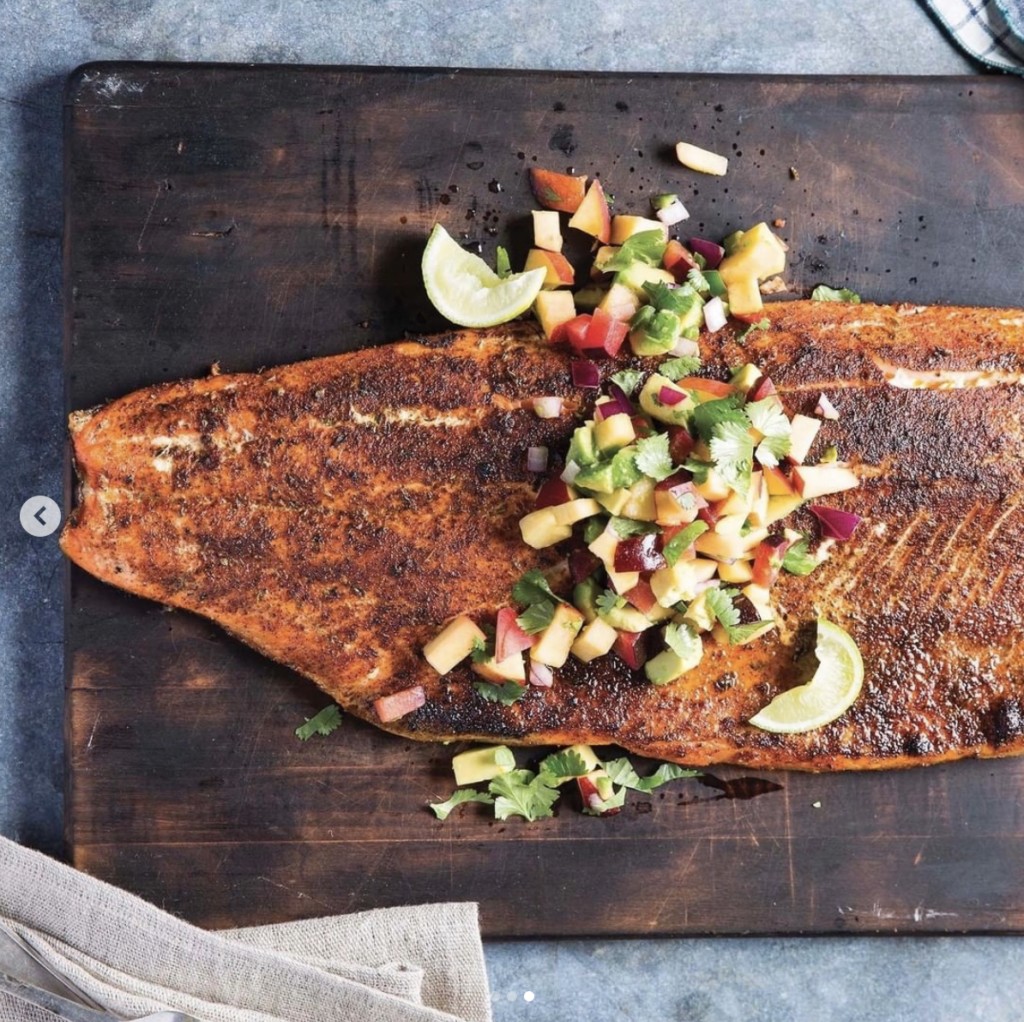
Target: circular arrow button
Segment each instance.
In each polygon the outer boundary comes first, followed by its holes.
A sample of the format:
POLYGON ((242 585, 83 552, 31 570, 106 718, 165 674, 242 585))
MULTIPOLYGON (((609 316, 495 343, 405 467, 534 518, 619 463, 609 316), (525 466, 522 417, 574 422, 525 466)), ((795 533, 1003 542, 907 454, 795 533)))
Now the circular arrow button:
POLYGON ((25 531, 35 537, 45 537, 51 535, 61 524, 61 513, 57 503, 48 496, 37 495, 31 497, 24 502, 20 510, 20 522, 25 531))

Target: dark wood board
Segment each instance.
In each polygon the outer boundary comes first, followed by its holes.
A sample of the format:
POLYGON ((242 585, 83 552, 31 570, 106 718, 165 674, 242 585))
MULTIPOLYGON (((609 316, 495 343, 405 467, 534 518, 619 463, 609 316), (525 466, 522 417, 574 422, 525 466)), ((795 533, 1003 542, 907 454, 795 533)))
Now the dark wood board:
MULTIPOLYGON (((204 373, 213 362, 236 371, 342 351, 443 325, 424 299, 418 266, 424 238, 436 219, 492 252, 503 241, 520 260, 528 243, 529 165, 600 174, 620 210, 643 211, 650 192, 677 189, 693 212, 693 231, 717 237, 759 219, 785 218, 792 285, 848 284, 872 300, 1021 305, 1024 294, 1024 84, 1008 78, 862 79, 653 76, 170 65, 92 65, 71 78, 66 99, 66 333, 70 407, 83 407, 157 381, 204 373), (685 172, 672 159, 672 144, 684 135, 732 156, 730 174, 721 180, 685 172)), ((330 739, 298 743, 292 730, 327 702, 313 685, 250 651, 202 620, 129 597, 73 570, 69 611, 67 838, 74 863, 204 925, 246 924, 429 900, 476 899, 487 936, 757 933, 1024 931, 1024 761, 969 762, 900 773, 776 776, 779 789, 740 801, 692 780, 632 801, 619 817, 597 821, 565 807, 549 821, 496 823, 474 807, 440 824, 423 805, 453 787, 448 762, 458 746, 415 745, 349 719, 330 739)))

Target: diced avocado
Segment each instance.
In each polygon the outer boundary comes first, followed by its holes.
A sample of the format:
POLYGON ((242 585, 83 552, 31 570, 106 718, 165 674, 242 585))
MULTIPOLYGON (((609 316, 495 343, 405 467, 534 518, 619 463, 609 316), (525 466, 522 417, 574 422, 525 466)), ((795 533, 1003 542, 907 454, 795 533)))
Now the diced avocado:
POLYGON ((635 458, 637 451, 636 446, 628 446, 617 452, 612 459, 612 479, 615 489, 631 487, 643 477, 643 473, 637 468, 635 458))
POLYGON ((596 444, 592 425, 586 424, 577 428, 574 432, 567 455, 567 460, 572 461, 582 467, 594 464, 598 459, 596 444))
POLYGON ((694 600, 690 602, 683 617, 683 621, 691 626, 697 633, 711 631, 716 619, 707 603, 706 590, 699 594, 694 600))
POLYGON ((759 368, 751 363, 747 363, 736 370, 731 374, 730 381, 731 386, 739 393, 745 395, 754 385, 759 380, 763 374, 759 368))
POLYGON ((644 317, 642 324, 630 331, 630 343, 634 353, 641 357, 655 356, 667 353, 673 349, 681 336, 682 326, 679 316, 668 310, 661 310, 644 317))
POLYGON ((645 297, 647 293, 643 292, 643 284, 659 282, 669 284, 676 284, 673 273, 658 267, 651 266, 644 262, 636 260, 617 273, 615 278, 616 282, 645 297))
POLYGON ((596 600, 602 588, 592 576, 586 579, 575 586, 573 594, 573 603, 584 616, 585 620, 589 623, 598 616, 596 600))
POLYGON ((599 611, 598 615, 602 620, 615 629, 631 632, 639 632, 651 627, 653 623, 640 611, 630 604, 626 604, 606 611, 599 611))
POLYGON ((679 387, 666 377, 655 373, 646 382, 639 395, 639 403, 643 411, 652 418, 670 425, 688 426, 696 404, 691 395, 679 387), (664 387, 683 396, 678 403, 671 405, 661 402, 660 395, 664 387))
POLYGON ((612 451, 625 447, 636 439, 636 434, 630 416, 623 412, 619 412, 597 422, 594 428, 594 437, 600 452, 604 455, 612 451))
POLYGON ((596 308, 605 296, 605 290, 595 284, 591 284, 584 287, 574 294, 575 305, 577 309, 590 310, 596 308))
POLYGON ((613 462, 605 462, 597 464, 593 464, 581 470, 574 479, 574 486, 600 494, 610 494, 617 488, 614 479, 613 462))
POLYGON ((468 750, 453 757, 452 766, 456 782, 460 786, 474 784, 493 779, 514 769, 516 764, 512 751, 503 745, 468 750))
MULTIPOLYGON (((584 543, 588 545, 596 539, 606 528, 606 522, 603 518, 590 518, 585 521, 583 529, 583 535, 584 543)), ((599 497, 598 502, 603 504, 603 500, 599 497)), ((612 514, 618 514, 613 511, 612 514)))
POLYGON ((668 208, 679 201, 678 195, 674 194, 660 194, 652 197, 651 202, 652 209, 656 211, 660 211, 668 208))
POLYGON ((674 681, 698 665, 702 656, 702 643, 696 643, 694 656, 688 659, 681 658, 673 649, 667 649, 648 660, 644 667, 647 678, 652 684, 660 686, 674 681))

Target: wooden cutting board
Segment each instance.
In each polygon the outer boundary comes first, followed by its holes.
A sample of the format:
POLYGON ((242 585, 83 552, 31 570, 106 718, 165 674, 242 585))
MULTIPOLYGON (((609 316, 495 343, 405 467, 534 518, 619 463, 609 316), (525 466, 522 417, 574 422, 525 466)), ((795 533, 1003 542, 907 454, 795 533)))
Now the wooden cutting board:
MULTIPOLYGON (((66 103, 66 333, 70 407, 88 406, 150 383, 222 369, 243 370, 352 349, 443 325, 425 301, 418 266, 424 238, 435 220, 492 254, 501 242, 521 261, 529 242, 529 166, 600 174, 618 209, 644 212, 650 193, 677 189, 693 213, 687 232, 717 237, 759 219, 783 219, 791 251, 787 278, 800 292, 820 281, 851 286, 872 300, 1019 305, 1024 301, 1024 84, 1010 79, 858 79, 666 76, 107 64, 82 68, 69 82, 66 103), (730 173, 722 179, 694 175, 673 162, 672 145, 683 136, 730 156, 730 173)), ((245 648, 205 621, 119 593, 74 570, 68 612, 68 844, 75 864, 206 926, 247 924, 430 900, 478 899, 488 936, 901 931, 1024 931, 1024 761, 976 762, 878 775, 778 775, 763 785, 732 769, 638 797, 612 819, 585 818, 566 803, 551 821, 496 823, 476 806, 438 823, 424 804, 451 791, 450 746, 415 745, 349 719, 331 738, 299 743, 293 729, 328 702, 311 684, 245 648)))

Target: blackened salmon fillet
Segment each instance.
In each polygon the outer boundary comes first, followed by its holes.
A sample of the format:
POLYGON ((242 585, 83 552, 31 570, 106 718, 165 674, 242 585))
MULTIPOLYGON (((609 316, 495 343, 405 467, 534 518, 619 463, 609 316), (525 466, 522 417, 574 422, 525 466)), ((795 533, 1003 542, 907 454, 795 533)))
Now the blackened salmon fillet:
MULTIPOLYGON (((834 443, 862 478, 861 486, 827 501, 865 516, 854 536, 808 577, 784 575, 773 590, 780 630, 745 647, 707 645, 702 665, 670 685, 654 687, 612 654, 586 665, 571 658, 550 689, 532 688, 511 707, 484 700, 466 663, 441 678, 422 659, 421 648, 450 616, 467 611, 485 621, 508 602, 512 585, 527 568, 553 568, 562 555, 522 544, 517 520, 532 507, 537 478, 526 470, 525 450, 535 444, 561 453, 594 392, 573 388, 568 355, 546 344, 531 324, 446 334, 267 370, 152 386, 70 418, 79 495, 61 540, 68 557, 98 578, 141 596, 203 615, 246 643, 312 679, 351 713, 377 724, 374 700, 419 684, 426 704, 385 728, 418 740, 476 739, 526 744, 614 743, 639 754, 696 765, 734 763, 760 769, 873 769, 1024 752, 1024 468, 1024 311, 795 302, 770 305, 771 328, 739 340, 727 329, 700 342, 711 373, 751 360, 775 381, 789 413, 811 414, 824 391, 841 413, 822 430, 809 462, 834 443), (867 666, 864 689, 853 707, 838 721, 805 735, 772 735, 745 722, 780 691, 805 679, 819 614, 851 632, 867 666), (533 397, 563 396, 562 416, 542 421, 532 410, 533 397)), ((811 515, 798 511, 792 524, 814 531, 811 515)))

